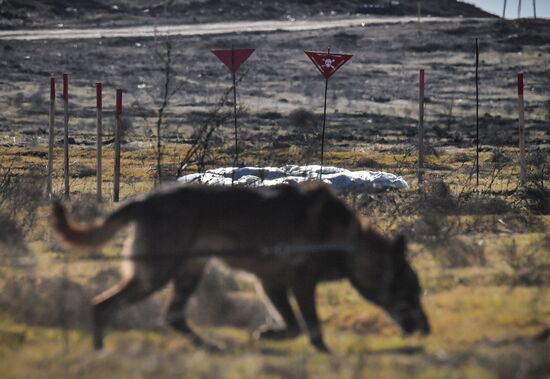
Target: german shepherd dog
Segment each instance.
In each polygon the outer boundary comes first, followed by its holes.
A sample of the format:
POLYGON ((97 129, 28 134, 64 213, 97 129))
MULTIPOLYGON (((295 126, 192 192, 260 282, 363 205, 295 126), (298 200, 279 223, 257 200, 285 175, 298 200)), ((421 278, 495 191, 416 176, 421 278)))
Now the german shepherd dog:
POLYGON ((93 340, 95 349, 102 349, 104 329, 112 312, 144 298, 172 281, 174 289, 166 314, 167 321, 172 327, 189 336, 195 344, 205 346, 205 342, 194 332, 185 319, 185 307, 201 276, 208 257, 196 253, 202 251, 221 258, 231 266, 251 272, 259 278, 269 299, 285 321, 286 327, 281 330, 261 329, 256 334, 259 338, 280 339, 295 337, 300 334, 299 324, 287 297, 294 294, 311 342, 319 351, 328 351, 324 342, 315 304, 315 288, 319 281, 347 278, 363 297, 383 308, 407 335, 418 330, 426 335, 431 330, 420 300, 421 290, 417 276, 406 259, 406 244, 402 235, 394 241, 388 240, 373 226, 344 203, 325 185, 318 182, 253 189, 239 187, 179 186, 160 190, 128 202, 106 217, 91 224, 75 224, 60 203, 54 203, 54 227, 66 245, 81 249, 97 248, 108 242, 124 226, 131 225, 132 231, 124 246, 123 281, 93 299, 93 340))

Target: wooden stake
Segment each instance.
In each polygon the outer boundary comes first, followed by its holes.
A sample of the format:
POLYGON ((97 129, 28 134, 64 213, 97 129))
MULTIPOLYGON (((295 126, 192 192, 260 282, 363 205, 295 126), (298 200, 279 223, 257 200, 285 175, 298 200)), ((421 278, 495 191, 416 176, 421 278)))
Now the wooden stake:
POLYGON ((54 141, 55 133, 54 129, 55 115, 55 78, 51 76, 50 81, 50 96, 49 119, 49 135, 48 148, 47 187, 47 191, 49 198, 52 198, 53 192, 52 178, 53 172, 54 141))
POLYGON ((114 167, 114 178, 113 199, 114 203, 119 201, 120 173, 120 143, 122 123, 122 90, 117 88, 116 93, 116 118, 115 137, 114 150, 115 148, 114 167))
POLYGON ((525 128, 524 105, 524 77, 523 73, 518 73, 517 79, 518 83, 518 102, 519 124, 519 138, 520 160, 520 184, 524 186, 526 179, 526 165, 525 142, 525 128))
POLYGON ((419 78, 419 118, 418 141, 418 181, 420 185, 423 181, 424 161, 424 99, 425 77, 425 70, 421 68, 419 78))
POLYGON ((96 142, 96 193, 97 201, 100 202, 102 201, 102 138, 103 134, 102 127, 102 83, 98 82, 96 84, 96 106, 97 114, 96 125, 97 129, 96 142))
POLYGON ((69 136, 68 129, 69 118, 68 101, 68 74, 64 73, 63 76, 63 88, 64 110, 64 195, 67 200, 70 196, 69 171, 69 145, 68 140, 69 136))

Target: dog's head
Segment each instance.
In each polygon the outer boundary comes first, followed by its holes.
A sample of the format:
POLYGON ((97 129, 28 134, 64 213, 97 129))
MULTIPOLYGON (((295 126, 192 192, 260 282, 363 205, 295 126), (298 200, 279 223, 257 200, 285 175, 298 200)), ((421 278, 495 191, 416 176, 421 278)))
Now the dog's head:
POLYGON ((421 303, 421 289, 418 277, 408 261, 406 255, 406 242, 404 236, 399 236, 395 241, 389 241, 380 236, 376 239, 369 238, 361 243, 362 248, 357 252, 348 268, 350 272, 350 279, 352 283, 364 297, 382 307, 402 329, 404 333, 409 334, 417 331, 427 335, 430 331, 430 325, 421 303))

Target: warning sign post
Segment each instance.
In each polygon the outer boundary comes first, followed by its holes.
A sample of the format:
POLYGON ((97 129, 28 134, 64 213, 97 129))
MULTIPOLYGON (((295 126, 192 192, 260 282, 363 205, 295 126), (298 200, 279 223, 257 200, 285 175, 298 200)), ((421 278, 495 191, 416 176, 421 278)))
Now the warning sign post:
POLYGON ((320 181, 322 179, 322 175, 324 160, 324 145, 325 135, 326 113, 327 101, 328 81, 331 76, 352 57, 352 55, 346 54, 337 54, 331 53, 329 48, 326 53, 324 52, 305 51, 305 53, 325 78, 324 106, 322 127, 321 146, 321 158, 319 176, 320 181))
POLYGON ((236 72, 239 68, 250 56, 256 49, 249 48, 237 49, 232 48, 225 50, 212 50, 213 54, 228 67, 232 74, 233 88, 234 121, 235 156, 233 167, 238 167, 238 138, 237 115, 237 107, 236 84, 236 72))

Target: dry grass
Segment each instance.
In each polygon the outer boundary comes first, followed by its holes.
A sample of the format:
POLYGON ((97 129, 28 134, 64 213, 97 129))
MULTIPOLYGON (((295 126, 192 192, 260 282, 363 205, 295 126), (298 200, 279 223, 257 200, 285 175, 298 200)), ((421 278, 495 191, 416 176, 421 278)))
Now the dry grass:
MULTIPOLYGON (((167 329, 163 323, 161 310, 169 289, 141 304, 119 314, 107 338, 107 353, 97 354, 90 350, 88 302, 91 297, 117 280, 117 262, 83 261, 71 254, 67 264, 48 228, 49 205, 41 200, 32 211, 38 223, 23 234, 35 255, 34 265, 17 268, 11 265, 1 267, 0 326, 0 371, 9 378, 74 377, 131 377, 140 378, 181 376, 199 378, 305 378, 406 377, 547 378, 550 317, 550 261, 548 236, 550 218, 525 206, 523 192, 511 192, 508 177, 512 169, 506 166, 493 177, 483 176, 479 190, 471 184, 471 170, 464 170, 465 151, 450 150, 443 156, 429 158, 452 167, 453 175, 431 175, 421 191, 414 187, 414 155, 400 151, 382 154, 374 148, 361 148, 351 152, 338 151, 327 154, 330 164, 361 167, 367 164, 402 171, 413 185, 412 189, 399 193, 353 196, 348 200, 387 230, 405 232, 411 240, 410 256, 421 277, 425 291, 425 305, 434 329, 430 338, 403 338, 395 325, 376 307, 363 301, 346 282, 321 285, 317 295, 328 344, 335 352, 328 356, 314 352, 304 337, 289 342, 271 343, 251 340, 250 333, 264 316, 257 316, 265 310, 251 284, 226 275, 224 280, 203 284, 203 293, 194 300, 190 315, 205 336, 223 342, 228 348, 223 354, 210 354, 192 347, 188 341, 167 329), (60 304, 68 327, 68 346, 64 344, 60 304), (204 314, 208 304, 217 304, 204 314), (64 266, 68 273, 67 279, 63 278, 64 266)), ((123 156, 123 197, 149 190, 152 186, 154 163, 150 149, 145 145, 140 149, 126 149, 123 156)), ((73 195, 70 205, 81 219, 88 219, 117 205, 106 202, 97 207, 93 202, 94 177, 83 175, 72 180, 73 195)), ((29 164, 39 165, 41 148, 31 149, 9 148, 1 159, 14 163, 13 171, 21 179, 29 164)), ((93 153, 85 148, 73 148, 72 156, 79 167, 93 167, 93 153)), ((271 160, 300 158, 295 148, 280 148, 269 152, 271 160)), ((166 165, 177 164, 179 146, 167 145, 166 165)), ((247 153, 246 161, 261 163, 266 154, 260 150, 247 153)), ((117 258, 121 243, 120 238, 103 252, 107 256, 117 258)), ((111 154, 106 152, 105 178, 109 178, 111 154)), ((231 157, 220 155, 223 162, 231 157)))
MULTIPOLYGON (((549 378, 550 279, 550 227, 548 183, 548 72, 547 25, 544 21, 484 22, 466 19, 451 23, 384 25, 318 32, 236 34, 210 37, 173 39, 173 69, 177 78, 185 81, 185 91, 175 96, 163 117, 163 173, 169 178, 177 169, 222 95, 229 87, 227 73, 215 59, 201 59, 212 46, 249 44, 262 47, 245 66, 250 69, 238 91, 242 108, 239 126, 244 148, 240 159, 248 165, 318 164, 313 126, 322 108, 322 80, 299 50, 329 44, 336 51, 355 51, 353 59, 330 84, 325 164, 361 169, 381 169, 403 175, 412 187, 407 191, 349 196, 348 201, 390 234, 405 233, 410 241, 409 255, 422 280, 426 309, 435 330, 431 336, 405 338, 383 312, 362 300, 345 281, 319 286, 318 303, 331 355, 317 354, 304 338, 275 343, 251 340, 250 334, 265 312, 251 283, 224 272, 203 289, 190 314, 204 336, 227 344, 227 352, 211 355, 165 327, 160 313, 170 289, 119 315, 106 339, 107 353, 91 352, 88 299, 117 280, 122 235, 100 253, 109 260, 91 260, 74 252, 65 255, 52 234, 48 220, 50 208, 43 195, 47 152, 46 146, 47 104, 44 76, 53 66, 71 72, 71 172, 71 208, 82 220, 117 207, 112 203, 113 145, 104 145, 103 204, 93 204, 95 155, 91 142, 94 132, 93 92, 89 85, 100 77, 106 86, 104 106, 113 105, 113 85, 125 88, 127 143, 123 145, 121 199, 152 190, 156 171, 154 142, 157 102, 162 71, 155 71, 159 39, 105 39, 99 40, 5 43, 0 124, 0 300, 0 378, 100 377, 149 378, 177 377, 196 378, 549 378), (515 75, 520 65, 526 70, 528 85, 526 89, 529 157, 529 184, 518 189, 515 75), (427 185, 419 186, 416 180, 416 80, 419 67, 427 68, 427 185), (479 37, 483 41, 480 174, 480 186, 476 186, 473 168, 475 131, 471 44, 463 42, 479 37), (301 119, 289 116, 299 107, 306 110, 301 119), (208 315, 193 312, 215 305, 208 315), (304 144, 311 142, 312 148, 304 154, 304 144), (78 60, 67 61, 78 50, 78 60), (68 337, 60 326, 67 322, 68 337)), ((211 137, 203 168, 233 164, 231 109, 226 103, 215 117, 216 132, 211 137)), ((62 196, 62 153, 57 135, 54 187, 56 195, 62 196)), ((106 107, 106 131, 111 134, 112 118, 106 107)), ((185 172, 195 171, 202 165, 193 162, 185 172)))

